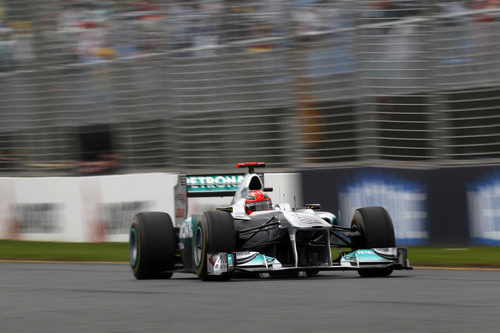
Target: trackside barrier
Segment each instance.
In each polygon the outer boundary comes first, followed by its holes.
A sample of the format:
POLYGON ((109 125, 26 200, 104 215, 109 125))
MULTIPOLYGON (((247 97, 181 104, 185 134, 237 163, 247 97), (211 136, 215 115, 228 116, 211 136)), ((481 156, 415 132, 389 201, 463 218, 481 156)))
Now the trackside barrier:
POLYGON ((349 225, 355 208, 374 205, 383 206, 389 211, 392 217, 398 244, 405 245, 500 245, 500 166, 485 166, 481 167, 454 167, 423 169, 411 169, 376 167, 368 167, 307 170, 302 172, 303 195, 309 201, 321 203, 326 210, 339 211, 344 225, 349 225))
MULTIPOLYGON (((323 208, 339 215, 344 225, 348 225, 354 209, 363 206, 378 205, 386 207, 393 219, 398 245, 500 245, 500 166, 484 166, 480 167, 456 167, 421 169, 370 167, 323 169, 311 169, 297 173, 265 173, 265 185, 274 189, 271 195, 273 202, 289 202, 292 206, 295 200, 300 207, 305 203, 321 203, 323 208)), ((174 189, 178 175, 169 173, 150 173, 109 176, 86 177, 0 178, 0 238, 11 239, 85 242, 104 241, 127 241, 128 226, 136 212, 150 210, 164 211, 174 216, 174 189)), ((215 208, 229 203, 230 198, 190 198, 188 214, 215 208)))
POLYGON ((176 181, 176 175, 164 173, 152 173, 150 174, 137 174, 91 177, 25 178, 0 178, 0 237, 7 239, 40 240, 81 242, 114 241, 126 241, 129 226, 136 211, 153 210, 165 211, 173 214, 173 194, 172 189, 176 181))
MULTIPOLYGON (((0 178, 0 238, 7 239, 83 242, 118 241, 127 241, 129 227, 134 215, 140 211, 163 211, 169 213, 174 220, 174 187, 177 182, 177 175, 169 173, 150 173, 146 174, 136 174, 88 177, 52 177, 26 178, 4 177, 0 178)), ((297 194, 297 205, 301 204, 300 174, 287 173, 265 174, 265 185, 276 189, 270 196, 277 203, 280 195, 293 203, 293 196, 297 194)), ((230 198, 196 198, 190 205, 190 213, 211 209, 229 203, 230 198)))

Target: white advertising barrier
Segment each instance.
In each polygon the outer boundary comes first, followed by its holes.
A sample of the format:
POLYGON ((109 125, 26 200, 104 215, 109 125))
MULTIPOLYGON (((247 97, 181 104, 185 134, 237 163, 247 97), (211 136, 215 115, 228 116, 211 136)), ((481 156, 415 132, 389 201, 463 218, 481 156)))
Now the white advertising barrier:
MULTIPOLYGON (((142 211, 157 211, 168 212, 174 219, 174 187, 177 182, 177 175, 165 173, 151 173, 147 174, 138 174, 86 177, 0 178, 0 238, 7 239, 82 242, 128 241, 128 229, 135 213, 142 211)), ((274 203, 287 201, 293 206, 295 195, 298 206, 302 205, 300 178, 298 174, 286 173, 277 173, 273 174, 265 174, 265 186, 275 188, 270 195, 274 203)), ((198 213, 230 204, 231 198, 189 198, 189 213, 198 213)))
POLYGON ((0 178, 0 237, 6 239, 39 240, 82 242, 115 241, 127 241, 128 228, 136 212, 148 210, 165 211, 173 216, 174 210, 173 188, 177 180, 176 174, 152 173, 150 174, 138 174, 88 177, 0 178))
POLYGON ((89 241, 128 241, 128 230, 135 214, 142 211, 162 211, 174 216, 174 196, 173 189, 177 181, 177 175, 164 173, 153 173, 149 174, 139 174, 112 176, 90 177, 80 178, 80 188, 83 212, 82 216, 85 235, 91 235, 89 241))

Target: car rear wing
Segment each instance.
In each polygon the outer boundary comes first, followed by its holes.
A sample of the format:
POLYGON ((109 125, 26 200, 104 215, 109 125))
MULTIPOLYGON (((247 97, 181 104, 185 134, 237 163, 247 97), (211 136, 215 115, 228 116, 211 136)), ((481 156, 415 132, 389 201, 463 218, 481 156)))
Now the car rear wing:
MULTIPOLYGON (((237 173, 230 173, 232 174, 200 175, 178 175, 177 185, 174 187, 175 207, 175 223, 178 227, 187 217, 188 205, 188 198, 219 197, 233 197, 238 189, 244 178, 245 174, 237 173)), ((259 176, 264 184, 264 174, 260 172, 259 176)))

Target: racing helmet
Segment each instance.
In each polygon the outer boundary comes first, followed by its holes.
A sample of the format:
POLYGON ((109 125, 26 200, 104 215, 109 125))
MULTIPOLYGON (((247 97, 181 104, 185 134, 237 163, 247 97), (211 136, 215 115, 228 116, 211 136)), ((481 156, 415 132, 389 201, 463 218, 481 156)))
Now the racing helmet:
POLYGON ((250 192, 246 198, 245 203, 245 212, 249 215, 256 211, 263 211, 272 209, 272 203, 271 199, 267 194, 260 190, 255 190, 250 192))

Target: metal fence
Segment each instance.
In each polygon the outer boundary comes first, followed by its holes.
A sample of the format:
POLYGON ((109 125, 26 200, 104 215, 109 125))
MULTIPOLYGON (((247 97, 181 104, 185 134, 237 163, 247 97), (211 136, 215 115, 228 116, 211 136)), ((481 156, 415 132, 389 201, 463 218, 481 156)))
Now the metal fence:
POLYGON ((499 1, 361 0, 354 1, 276 0, 237 1, 233 0, 179 1, 0 0, 0 172, 11 175, 54 174, 88 174, 158 170, 183 170, 188 171, 232 168, 234 163, 243 160, 265 160, 277 169, 366 164, 440 165, 454 163, 495 163, 500 161, 500 8, 499 1))

